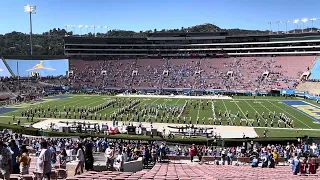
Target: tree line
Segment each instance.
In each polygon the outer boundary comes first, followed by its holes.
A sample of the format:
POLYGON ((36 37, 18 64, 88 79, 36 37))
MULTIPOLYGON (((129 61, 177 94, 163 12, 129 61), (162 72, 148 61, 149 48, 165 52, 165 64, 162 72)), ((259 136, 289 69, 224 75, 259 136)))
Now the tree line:
MULTIPOLYGON (((95 34, 98 37, 115 37, 113 38, 124 37, 131 38, 138 37, 142 38, 147 36, 150 33, 168 33, 173 32, 177 33, 190 32, 214 32, 225 31, 229 33, 229 35, 246 35, 255 34, 255 35, 268 33, 268 31, 247 30, 235 29, 222 29, 212 24, 205 24, 184 28, 183 26, 179 29, 168 29, 156 30, 158 29, 136 32, 132 31, 120 30, 109 30, 108 33, 103 33, 99 32, 95 34)), ((77 35, 70 31, 66 31, 66 29, 55 28, 41 34, 33 34, 33 55, 46 55, 50 56, 63 55, 64 53, 64 46, 63 37, 77 35)), ((19 56, 29 55, 30 49, 29 38, 30 38, 29 34, 14 31, 0 36, 0 56, 15 55, 21 55, 19 56)), ((95 35, 90 33, 84 34, 84 36, 89 36, 93 37, 95 35)))

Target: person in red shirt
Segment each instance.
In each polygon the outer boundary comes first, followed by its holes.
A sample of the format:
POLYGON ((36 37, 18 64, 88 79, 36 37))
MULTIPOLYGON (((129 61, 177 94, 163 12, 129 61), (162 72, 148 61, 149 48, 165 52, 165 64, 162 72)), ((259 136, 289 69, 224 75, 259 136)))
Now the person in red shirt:
POLYGON ((190 147, 190 152, 191 162, 193 162, 194 155, 195 157, 197 154, 197 149, 195 145, 196 144, 192 144, 191 149, 190 147))

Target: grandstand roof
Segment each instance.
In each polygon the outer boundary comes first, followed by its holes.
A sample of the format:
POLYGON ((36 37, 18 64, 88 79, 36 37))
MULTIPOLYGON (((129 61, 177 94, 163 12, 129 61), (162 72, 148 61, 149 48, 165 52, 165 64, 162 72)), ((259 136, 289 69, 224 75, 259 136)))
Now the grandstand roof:
POLYGON ((159 32, 155 33, 152 33, 148 34, 148 37, 191 37, 208 36, 226 36, 229 34, 226 32, 193 32, 183 33, 177 32, 179 33, 173 32, 159 32))
MULTIPOLYGON (((232 39, 238 38, 242 39, 248 37, 260 37, 264 39, 267 38, 267 39, 272 38, 288 38, 292 37, 305 38, 310 38, 311 36, 314 38, 320 38, 320 33, 316 32, 299 33, 279 34, 274 34, 268 35, 270 34, 262 35, 252 35, 232 36, 228 36, 228 33, 224 32, 206 32, 202 33, 149 33, 148 38, 126 37, 104 37, 72 36, 65 37, 63 38, 66 44, 71 43, 83 44, 81 43, 90 44, 103 44, 114 43, 119 44, 123 43, 134 44, 147 44, 147 40, 158 40, 152 38, 184 38, 182 37, 190 38, 194 38, 198 39, 202 37, 206 39, 210 37, 224 37, 232 39)), ((257 41, 259 41, 258 38, 257 41)))

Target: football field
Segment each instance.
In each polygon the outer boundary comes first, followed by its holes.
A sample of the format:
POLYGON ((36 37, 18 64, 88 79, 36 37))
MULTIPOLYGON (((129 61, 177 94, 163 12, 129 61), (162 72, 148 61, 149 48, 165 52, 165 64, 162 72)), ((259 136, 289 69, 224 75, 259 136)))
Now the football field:
MULTIPOLYGON (((187 97, 183 98, 169 98, 171 97, 156 98, 148 97, 144 98, 133 98, 109 96, 89 95, 63 95, 61 96, 51 97, 29 103, 5 107, 0 108, 0 122, 6 124, 13 123, 13 115, 15 116, 15 120, 20 119, 22 124, 27 123, 27 119, 23 114, 26 110, 42 108, 47 112, 48 106, 51 110, 56 109, 61 112, 62 117, 55 117, 65 119, 65 109, 71 108, 70 119, 79 119, 78 110, 82 108, 86 109, 96 107, 116 99, 117 103, 95 111, 97 121, 101 118, 104 120, 109 120, 112 114, 117 113, 117 120, 122 121, 130 120, 131 121, 137 121, 139 116, 139 122, 151 122, 164 123, 214 125, 245 126, 255 127, 257 134, 262 134, 267 127, 269 130, 268 136, 279 136, 279 137, 308 135, 311 136, 319 136, 320 123, 320 108, 316 102, 302 99, 290 98, 286 99, 282 97, 264 97, 260 96, 255 98, 251 97, 236 97, 232 99, 192 99, 187 97), (294 122, 294 127, 285 126, 285 122, 280 120, 280 128, 278 128, 279 118, 280 113, 284 115, 289 119, 294 122), (137 99, 141 101, 124 113, 119 113, 119 110, 137 99)), ((33 121, 45 120, 50 115, 43 116, 42 112, 41 115, 35 114, 33 121)), ((94 117, 88 117, 88 120, 96 118, 94 117)))

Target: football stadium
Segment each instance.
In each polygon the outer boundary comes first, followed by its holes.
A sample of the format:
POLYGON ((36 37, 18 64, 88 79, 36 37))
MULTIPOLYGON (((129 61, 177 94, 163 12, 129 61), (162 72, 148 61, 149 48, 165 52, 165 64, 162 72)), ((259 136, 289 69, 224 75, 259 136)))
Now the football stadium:
MULTIPOLYGON (((314 27, 281 31, 263 31, 223 29, 209 23, 175 30, 129 32, 117 30, 90 33, 84 34, 75 32, 75 26, 65 25, 66 29, 50 30, 50 34, 36 35, 30 34, 30 43, 25 47, 0 47, 0 147, 1 151, 0 176, 6 179, 58 179, 81 180, 110 179, 169 179, 173 180, 210 179, 250 179, 260 177, 264 179, 320 179, 318 171, 320 152, 320 29, 314 27), (11 159, 6 164, 1 161, 5 158, 11 159), (260 166, 265 168, 254 168, 260 166)), ((26 39, 27 35, 11 33, 4 35, 7 39, 26 39)), ((30 15, 30 24, 33 6, 28 6, 30 15)), ((301 22, 306 23, 308 19, 301 22)))

